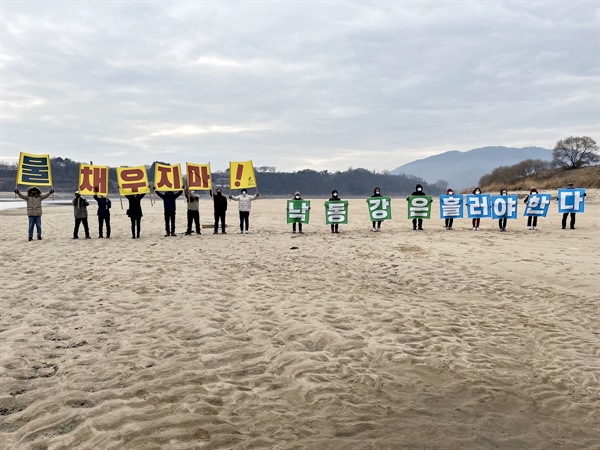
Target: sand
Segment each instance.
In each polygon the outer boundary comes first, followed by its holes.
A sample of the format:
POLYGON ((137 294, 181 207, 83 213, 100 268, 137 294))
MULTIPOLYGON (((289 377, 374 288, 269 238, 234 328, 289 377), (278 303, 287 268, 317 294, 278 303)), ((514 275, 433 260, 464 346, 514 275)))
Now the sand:
MULTIPOLYGON (((312 222, 304 235, 293 235, 285 220, 285 201, 262 199, 253 204, 250 235, 236 235, 237 204, 230 204, 230 234, 214 236, 209 228, 200 236, 164 237, 162 206, 145 204, 141 240, 131 240, 128 219, 115 201, 112 239, 97 239, 96 207, 90 207, 93 240, 71 240, 73 217, 72 207, 44 208, 44 241, 27 242, 25 210, 4 211, 0 216, 1 288, 0 309, 0 447, 14 449, 70 448, 93 449, 250 449, 597 449, 600 441, 599 231, 600 195, 590 191, 585 214, 577 216, 577 230, 562 230, 554 201, 548 218, 540 220, 538 232, 528 231, 523 218, 508 223, 508 232, 499 233, 495 222, 482 219, 481 232, 473 232, 467 219, 455 221, 455 231, 446 231, 440 219, 427 220, 423 232, 414 232, 405 215, 405 200, 393 200, 394 220, 384 223, 381 234, 371 232, 364 199, 350 201, 350 224, 341 226, 339 235, 332 235, 324 224, 322 200, 313 200, 312 222)), ((212 222, 212 203, 201 200, 202 223, 212 222)), ((178 202, 178 232, 184 232, 185 203, 178 202)))

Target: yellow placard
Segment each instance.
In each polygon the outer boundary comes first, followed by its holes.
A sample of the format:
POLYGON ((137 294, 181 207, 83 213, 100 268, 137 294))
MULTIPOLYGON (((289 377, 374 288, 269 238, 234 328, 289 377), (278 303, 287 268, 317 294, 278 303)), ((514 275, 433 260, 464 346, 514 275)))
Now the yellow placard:
POLYGON ((157 163, 155 164, 154 185, 154 191, 178 191, 183 189, 183 183, 180 164, 172 165, 168 165, 157 163))
POLYGON ((188 189, 193 190, 212 190, 212 179, 210 167, 210 164, 202 164, 186 163, 186 169, 188 189))
POLYGON ((252 161, 247 161, 245 162, 230 162, 230 189, 234 189, 253 188, 257 187, 252 161))
POLYGON ((78 189, 81 195, 99 195, 108 196, 109 184, 109 166, 103 166, 80 164, 78 189))
POLYGON ((117 177, 120 195, 122 196, 136 194, 149 193, 150 191, 149 182, 145 166, 137 166, 135 167, 121 167, 117 168, 117 177))
POLYGON ((20 154, 19 161, 17 179, 17 184, 43 186, 53 186, 49 154, 43 155, 29 154, 21 152, 20 154))

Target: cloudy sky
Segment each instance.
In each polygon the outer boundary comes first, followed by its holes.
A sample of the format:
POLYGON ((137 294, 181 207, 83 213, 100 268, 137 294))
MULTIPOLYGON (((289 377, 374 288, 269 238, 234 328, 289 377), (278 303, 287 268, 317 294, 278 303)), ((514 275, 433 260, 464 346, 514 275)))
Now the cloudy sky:
POLYGON ((213 170, 228 167, 228 161, 253 159, 255 166, 269 165, 288 171, 305 168, 343 170, 351 166, 379 170, 391 169, 416 159, 454 149, 465 150, 489 145, 553 147, 558 139, 572 135, 588 135, 598 141, 600 111, 599 2, 570 0, 561 2, 205 2, 2 2, 1 96, 2 112, 1 159, 14 160, 20 152, 43 153, 107 165, 137 165, 159 160, 176 163, 211 161, 213 170))

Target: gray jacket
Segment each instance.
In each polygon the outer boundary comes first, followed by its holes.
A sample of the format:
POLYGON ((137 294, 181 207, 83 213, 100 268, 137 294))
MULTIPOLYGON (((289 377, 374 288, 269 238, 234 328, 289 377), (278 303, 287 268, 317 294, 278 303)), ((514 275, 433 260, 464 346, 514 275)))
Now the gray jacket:
POLYGON ((250 196, 246 194, 247 195, 233 196, 232 195, 232 200, 240 202, 239 203, 238 210, 241 211, 245 212, 249 212, 251 209, 251 201, 255 200, 257 197, 257 195, 250 196))
POLYGON ((16 193, 21 199, 26 200, 27 204, 27 216, 42 216, 42 201, 50 196, 52 192, 50 192, 36 196, 29 195, 29 192, 33 189, 38 189, 36 188, 32 187, 28 189, 28 195, 25 195, 20 192, 16 193))
POLYGON ((89 203, 85 198, 81 197, 77 198, 76 197, 73 201, 74 211, 74 215, 75 219, 83 219, 88 217, 87 207, 89 203))

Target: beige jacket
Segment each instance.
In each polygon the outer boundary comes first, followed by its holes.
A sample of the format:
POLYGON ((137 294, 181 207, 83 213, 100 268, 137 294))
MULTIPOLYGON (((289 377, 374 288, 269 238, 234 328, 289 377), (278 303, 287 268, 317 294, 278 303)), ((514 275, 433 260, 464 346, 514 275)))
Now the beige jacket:
MULTIPOLYGON (((50 196, 51 192, 45 194, 41 194, 38 196, 25 195, 18 191, 18 196, 27 202, 27 216, 42 216, 42 201, 50 196)), ((28 188, 28 194, 33 188, 35 187, 28 188)))

